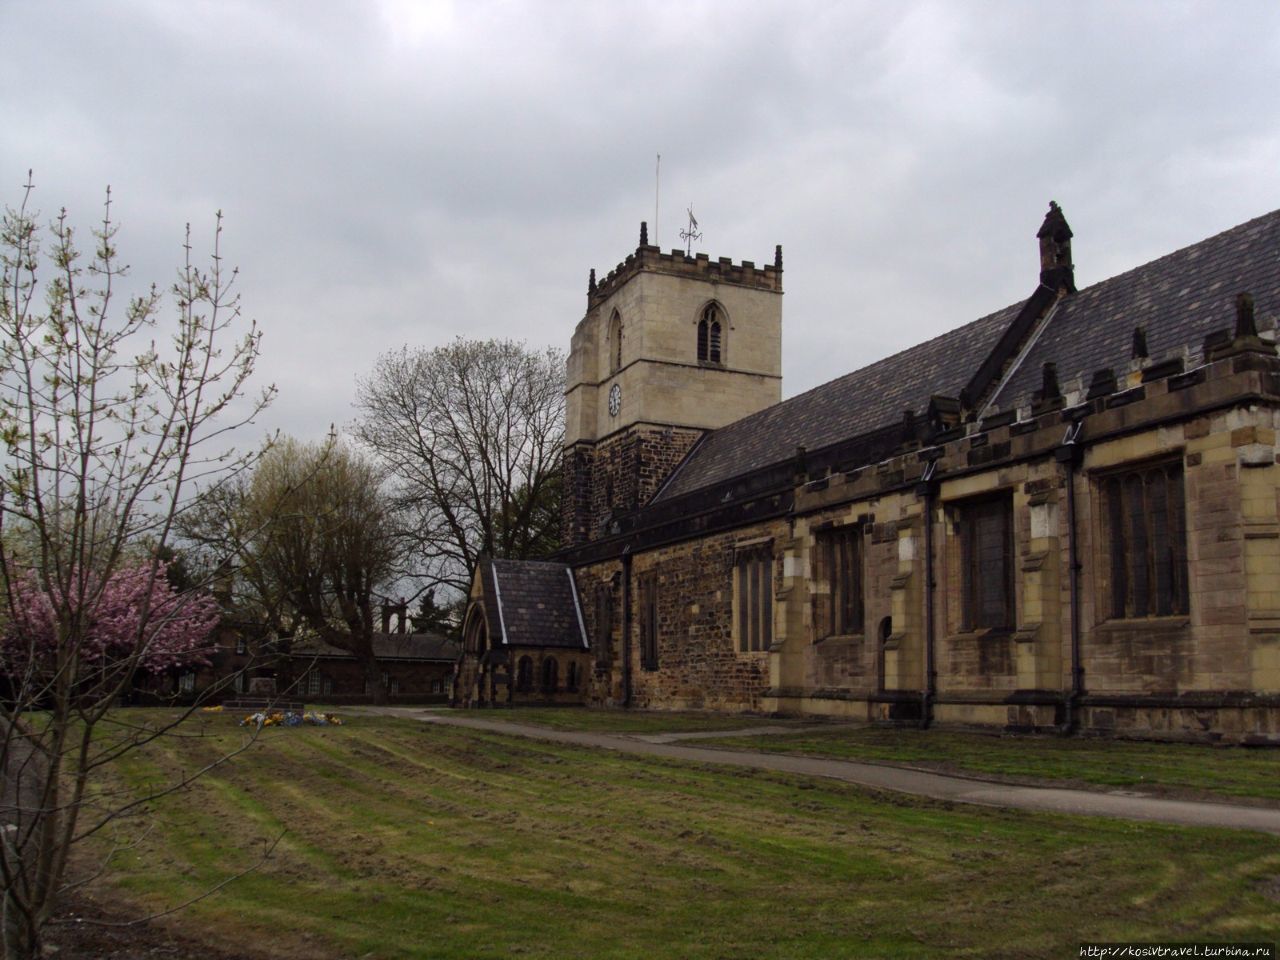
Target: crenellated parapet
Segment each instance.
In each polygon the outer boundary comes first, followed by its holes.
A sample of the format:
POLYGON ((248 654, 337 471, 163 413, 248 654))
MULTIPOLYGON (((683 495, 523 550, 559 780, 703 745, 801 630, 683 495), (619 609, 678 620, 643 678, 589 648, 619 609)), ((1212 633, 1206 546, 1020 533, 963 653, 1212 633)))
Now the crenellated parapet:
POLYGON ((645 243, 647 232, 642 223, 642 243, 602 279, 589 285, 588 294, 588 310, 607 299, 632 277, 646 271, 707 282, 732 284, 752 289, 782 292, 782 253, 780 245, 776 247, 774 263, 758 267, 754 261, 747 260, 737 263, 726 256, 713 261, 706 253, 689 255, 678 247, 665 254, 658 246, 645 243))

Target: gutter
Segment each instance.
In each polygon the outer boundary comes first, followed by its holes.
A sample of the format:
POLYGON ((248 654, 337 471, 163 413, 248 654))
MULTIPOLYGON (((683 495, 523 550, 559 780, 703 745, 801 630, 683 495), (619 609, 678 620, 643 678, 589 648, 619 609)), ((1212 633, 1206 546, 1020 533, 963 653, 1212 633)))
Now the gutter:
POLYGON ((1077 421, 1068 426, 1063 442, 1055 451, 1055 457, 1066 469, 1067 531, 1069 552, 1070 692, 1066 700, 1061 730, 1066 734, 1075 733, 1079 725, 1079 702, 1084 690, 1081 647, 1080 608, 1080 583, 1081 565, 1078 552, 1075 481, 1077 469, 1083 458, 1084 449, 1080 442, 1084 421, 1077 421))
POLYGON ((632 557, 629 544, 624 550, 622 561, 622 601, 623 613, 622 620, 623 642, 623 706, 630 709, 632 703, 631 635, 632 619, 632 557))
POLYGON ((921 699, 920 728, 927 729, 932 723, 932 705, 936 697, 936 686, 934 600, 933 513, 938 484, 935 475, 937 460, 931 460, 926 465, 922 476, 915 489, 916 494, 923 499, 924 537, 924 610, 925 674, 921 699))

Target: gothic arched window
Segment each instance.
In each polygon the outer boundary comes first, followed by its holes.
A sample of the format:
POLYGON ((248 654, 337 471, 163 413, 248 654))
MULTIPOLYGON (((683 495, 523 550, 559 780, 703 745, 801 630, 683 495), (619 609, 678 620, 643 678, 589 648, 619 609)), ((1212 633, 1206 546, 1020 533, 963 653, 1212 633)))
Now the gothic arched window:
POLYGON ((722 349, 724 325, 723 311, 717 303, 713 302, 704 307, 698 323, 697 348, 699 363, 722 364, 722 349))
POLYGON ((615 310, 612 315, 609 326, 608 346, 610 362, 610 373, 615 373, 622 367, 622 343, 623 329, 620 314, 615 310))
POLYGON ((556 691, 558 679, 558 666, 555 658, 550 657, 543 661, 542 670, 542 689, 544 693, 550 694, 556 691))
POLYGON ((517 666, 516 690, 522 692, 529 692, 532 688, 533 666, 531 657, 525 656, 519 659, 517 666))

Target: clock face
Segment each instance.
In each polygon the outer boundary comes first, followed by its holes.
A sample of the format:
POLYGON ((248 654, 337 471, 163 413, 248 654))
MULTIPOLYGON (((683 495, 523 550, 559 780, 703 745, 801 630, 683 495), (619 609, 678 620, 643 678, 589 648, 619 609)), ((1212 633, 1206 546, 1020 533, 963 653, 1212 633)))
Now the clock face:
POLYGON ((622 394, 620 385, 616 383, 612 387, 608 395, 609 405, 609 411, 612 416, 618 416, 621 406, 621 398, 622 394))

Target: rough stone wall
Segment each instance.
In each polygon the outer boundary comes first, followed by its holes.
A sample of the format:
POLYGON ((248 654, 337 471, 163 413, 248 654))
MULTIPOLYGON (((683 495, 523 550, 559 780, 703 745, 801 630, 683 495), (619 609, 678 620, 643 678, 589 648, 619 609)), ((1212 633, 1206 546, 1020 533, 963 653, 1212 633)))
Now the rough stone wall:
POLYGON ((561 527, 561 543, 566 547, 578 546, 589 541, 593 529, 592 518, 592 491, 594 456, 594 445, 581 443, 566 449, 562 464, 561 527))
POLYGON ((650 500, 701 436, 702 430, 653 425, 641 425, 613 435, 597 444, 576 444, 566 454, 563 465, 562 538, 566 546, 575 546, 607 536, 613 515, 634 512, 650 500))
MULTIPOLYGON (((775 522, 637 555, 633 563, 633 583, 650 571, 657 576, 658 668, 651 671, 640 666, 638 591, 634 591, 631 648, 632 698, 634 706, 663 709, 759 710, 769 683, 769 652, 738 652, 734 629, 734 597, 735 543, 771 538, 775 544, 787 536, 787 525, 775 522)), ((775 550, 775 589, 780 580, 775 550)), ((615 670, 622 666, 618 657, 615 670)))
POLYGON ((589 505, 590 522, 588 539, 594 540, 609 533, 609 523, 614 513, 630 513, 647 503, 701 435, 703 431, 659 426, 640 426, 606 439, 596 446, 593 458, 589 505))

